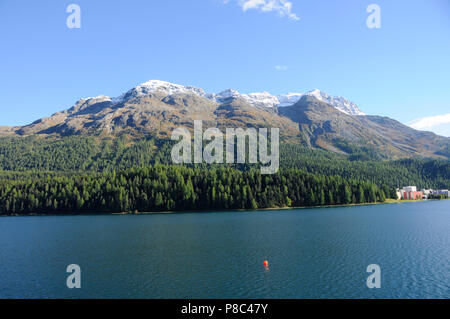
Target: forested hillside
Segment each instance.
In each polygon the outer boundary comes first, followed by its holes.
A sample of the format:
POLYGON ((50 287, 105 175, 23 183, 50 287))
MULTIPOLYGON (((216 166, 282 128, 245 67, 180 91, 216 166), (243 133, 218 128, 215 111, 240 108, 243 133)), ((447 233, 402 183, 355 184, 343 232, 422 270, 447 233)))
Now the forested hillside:
POLYGON ((312 173, 327 175, 337 175, 345 178, 370 181, 380 185, 388 185, 394 187, 401 187, 407 185, 415 185, 421 188, 450 188, 450 161, 412 158, 393 161, 378 161, 370 160, 366 161, 356 160, 352 160, 345 156, 341 156, 333 153, 320 150, 315 150, 296 145, 285 144, 281 146, 281 166, 284 168, 300 168, 312 173))
MULTIPOLYGON (((135 140, 127 136, 117 138, 101 139, 97 137, 72 136, 63 138, 21 137, 8 137, 0 138, 0 178, 7 179, 23 179, 33 175, 45 176, 49 175, 74 173, 81 174, 87 172, 107 172, 149 165, 157 163, 166 164, 172 164, 170 157, 171 142, 148 138, 135 140)), ((352 157, 292 144, 280 143, 280 166, 285 169, 294 168, 317 174, 372 182, 378 185, 386 185, 394 187, 399 187, 407 185, 415 185, 428 188, 450 188, 450 162, 441 160, 411 159, 406 159, 395 161, 356 160, 352 157)), ((256 165, 228 165, 241 170, 247 170, 256 165)), ((205 169, 212 167, 209 165, 204 165, 205 169)))

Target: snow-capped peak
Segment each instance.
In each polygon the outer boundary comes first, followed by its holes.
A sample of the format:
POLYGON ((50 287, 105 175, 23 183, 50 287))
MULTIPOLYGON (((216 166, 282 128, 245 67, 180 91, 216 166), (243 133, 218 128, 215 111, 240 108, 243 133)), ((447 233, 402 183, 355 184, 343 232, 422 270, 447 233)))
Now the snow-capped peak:
POLYGON ((232 89, 228 89, 217 94, 209 94, 208 98, 215 100, 219 103, 223 103, 226 99, 235 98, 239 98, 243 99, 253 106, 266 107, 284 107, 293 105, 299 101, 304 96, 312 96, 321 101, 330 104, 340 111, 350 115, 365 115, 360 110, 357 105, 352 102, 341 97, 334 97, 317 89, 304 93, 290 93, 283 95, 274 96, 267 92, 244 94, 242 94, 237 91, 232 89))
POLYGON ((279 100, 274 96, 267 92, 264 92, 260 93, 251 93, 247 95, 248 99, 252 101, 251 104, 259 106, 273 107, 279 105, 279 100))
POLYGON ((162 91, 169 95, 175 94, 190 93, 194 93, 201 96, 205 96, 206 95, 203 89, 191 86, 185 86, 164 81, 156 80, 150 80, 136 87, 136 89, 143 93, 143 94, 147 94, 147 92, 162 91))
POLYGON ((241 98, 253 106, 262 107, 284 107, 293 105, 299 101, 303 96, 312 96, 319 100, 332 105, 341 112, 351 115, 364 115, 356 104, 342 97, 337 96, 333 97, 328 94, 317 89, 304 93, 290 93, 282 95, 274 96, 267 92, 242 94, 237 91, 232 89, 228 89, 216 94, 207 94, 203 89, 191 86, 185 86, 164 81, 158 80, 151 80, 138 85, 127 92, 116 98, 112 99, 112 104, 124 102, 133 97, 153 94, 158 92, 168 96, 175 94, 193 94, 210 99, 218 103, 223 103, 227 100, 241 98))
POLYGON ((305 93, 305 95, 312 96, 321 101, 330 104, 340 111, 347 114, 352 115, 365 115, 359 108, 356 104, 342 97, 338 96, 331 96, 328 94, 317 89, 312 90, 312 91, 305 93))
POLYGON ((164 81, 158 80, 150 80, 139 85, 133 88, 124 94, 112 100, 116 103, 125 101, 132 97, 147 95, 158 92, 160 92, 166 95, 181 94, 188 94, 192 93, 201 96, 206 96, 206 93, 200 88, 195 87, 191 86, 185 86, 164 81))
POLYGON ((330 96, 328 94, 323 92, 318 89, 314 89, 304 94, 307 95, 312 96, 318 99, 327 98, 330 96))
POLYGON ((237 91, 233 89, 228 89, 216 94, 212 94, 208 95, 209 98, 215 100, 219 102, 221 102, 227 99, 232 98, 236 98, 240 96, 241 94, 237 91))
POLYGON ((284 95, 280 95, 277 97, 280 102, 278 106, 281 107, 290 106, 294 104, 300 100, 304 96, 312 96, 320 101, 324 102, 333 106, 338 110, 344 113, 351 115, 365 115, 359 108, 356 104, 342 97, 336 96, 331 96, 325 92, 318 90, 320 89, 315 89, 304 93, 291 93, 284 95))

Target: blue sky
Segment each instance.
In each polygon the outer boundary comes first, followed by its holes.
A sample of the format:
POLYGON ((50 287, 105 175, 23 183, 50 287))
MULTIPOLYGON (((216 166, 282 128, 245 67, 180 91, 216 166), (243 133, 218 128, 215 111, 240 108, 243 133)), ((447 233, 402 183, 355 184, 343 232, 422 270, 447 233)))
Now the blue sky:
POLYGON ((153 79, 200 87, 209 92, 217 92, 231 87, 243 93, 266 91, 275 94, 306 91, 318 88, 331 94, 343 96, 357 103, 365 113, 389 116, 405 123, 415 122, 417 126, 450 136, 450 108, 450 0, 423 1, 287 0, 149 0, 108 1, 104 0, 36 1, 0 0, 0 67, 1 109, 0 125, 22 125, 72 106, 79 98, 100 95, 117 96, 137 84, 153 79), (381 7, 381 29, 370 29, 366 26, 367 6, 374 3, 381 7), (81 29, 68 29, 66 8, 73 2, 81 7, 81 29), (433 116, 433 120, 422 119, 433 116))

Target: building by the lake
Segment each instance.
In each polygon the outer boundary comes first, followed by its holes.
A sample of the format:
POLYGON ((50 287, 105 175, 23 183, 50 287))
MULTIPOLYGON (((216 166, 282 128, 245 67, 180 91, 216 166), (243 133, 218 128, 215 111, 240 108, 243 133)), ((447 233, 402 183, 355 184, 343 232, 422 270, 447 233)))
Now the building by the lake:
POLYGON ((400 196, 400 199, 407 200, 422 200, 424 195, 425 194, 421 191, 417 191, 417 187, 415 186, 408 186, 404 187, 400 190, 398 192, 400 196))
POLYGON ((406 186, 401 189, 397 189, 397 197, 398 199, 409 200, 417 200, 443 197, 450 198, 450 191, 446 189, 437 190, 429 189, 422 189, 418 191, 416 186, 406 186))
POLYGON ((436 196, 440 196, 443 195, 445 197, 450 198, 450 191, 446 189, 442 189, 444 190, 434 190, 432 191, 432 195, 436 196))

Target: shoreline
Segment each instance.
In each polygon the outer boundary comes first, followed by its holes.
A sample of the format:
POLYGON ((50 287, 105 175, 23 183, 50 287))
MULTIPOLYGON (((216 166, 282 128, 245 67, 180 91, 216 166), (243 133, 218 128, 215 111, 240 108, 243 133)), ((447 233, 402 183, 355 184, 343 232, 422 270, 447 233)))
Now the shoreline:
POLYGON ((108 212, 82 213, 46 214, 39 213, 31 214, 0 214, 0 217, 32 217, 55 216, 86 216, 113 215, 117 216, 132 215, 146 215, 169 214, 207 213, 234 212, 256 212, 260 211, 283 210, 315 209, 322 208, 340 208, 345 207, 366 206, 388 204, 416 203, 420 203, 432 201, 441 201, 450 200, 450 198, 445 199, 438 199, 416 200, 399 200, 389 199, 384 202, 364 203, 343 204, 335 205, 306 206, 292 207, 273 207, 253 209, 229 209, 207 210, 166 211, 144 212, 108 212))

